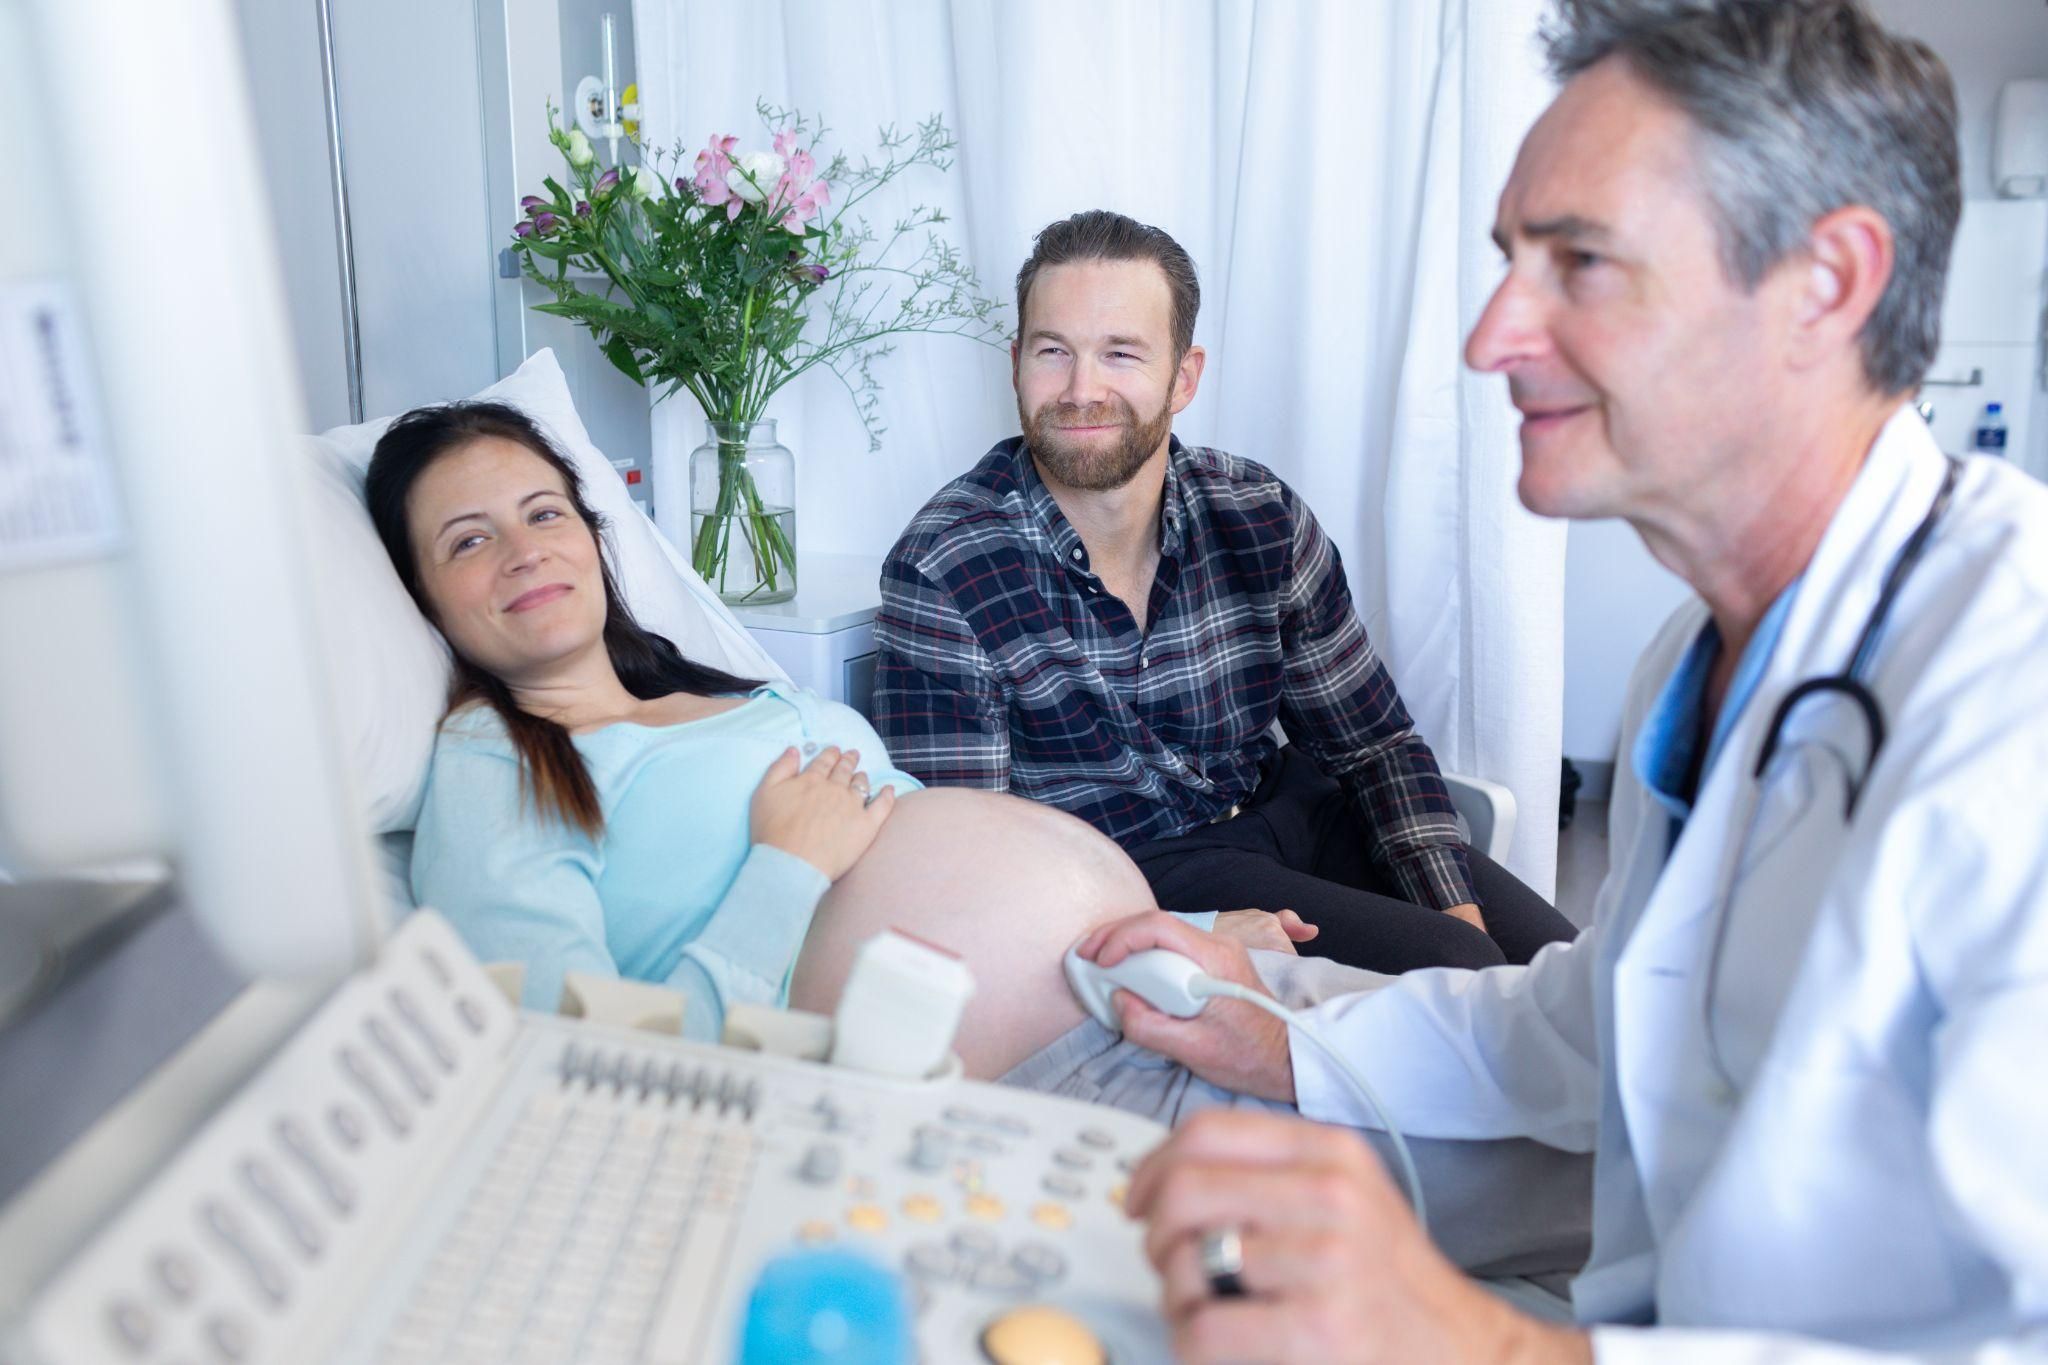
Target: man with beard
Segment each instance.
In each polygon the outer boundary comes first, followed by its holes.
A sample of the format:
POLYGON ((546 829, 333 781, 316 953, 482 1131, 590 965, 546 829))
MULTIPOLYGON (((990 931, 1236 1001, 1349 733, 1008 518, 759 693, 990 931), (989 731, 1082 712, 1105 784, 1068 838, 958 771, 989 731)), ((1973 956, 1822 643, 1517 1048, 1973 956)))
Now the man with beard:
POLYGON ((934 496, 912 521, 883 567, 873 718, 897 765, 928 783, 1003 790, 1075 813, 1128 849, 1166 910, 1219 913, 1222 931, 1268 940, 1279 926, 1311 952, 1378 971, 1525 962, 1543 945, 1572 936, 1571 925, 1515 878, 1461 841, 1442 776, 1357 620, 1338 555, 1299 496, 1262 465, 1174 439, 1171 420, 1195 398, 1206 355, 1192 340, 1200 293, 1192 260, 1166 232, 1098 209, 1047 226, 1018 275, 1013 377, 1023 429, 934 496), (1242 906, 1292 909, 1276 925, 1242 906))

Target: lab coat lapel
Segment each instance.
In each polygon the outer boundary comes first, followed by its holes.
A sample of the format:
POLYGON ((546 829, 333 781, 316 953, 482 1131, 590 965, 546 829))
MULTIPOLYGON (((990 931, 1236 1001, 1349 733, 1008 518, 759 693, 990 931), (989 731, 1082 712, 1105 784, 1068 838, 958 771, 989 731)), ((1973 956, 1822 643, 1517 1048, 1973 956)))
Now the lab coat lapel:
MULTIPOLYGON (((1723 896, 1731 897, 1715 994, 1716 1044, 1738 1087, 1765 1051, 1785 993, 1804 955, 1815 912, 1847 835, 1836 793, 1795 769, 1769 788, 1770 809, 1758 809, 1765 790, 1752 775, 1772 716, 1784 695, 1801 680, 1843 669, 1893 555, 1925 512, 1941 477, 1942 457, 1917 415, 1904 408, 1885 428, 1807 568, 1766 673, 1707 777, 1682 835, 1665 860, 1659 821, 1643 821, 1629 850, 1617 850, 1617 869, 1648 890, 1618 952, 1614 974, 1615 1059, 1620 1101, 1651 1225, 1665 1236, 1721 1144, 1741 1098, 1710 1061, 1704 1030, 1708 965, 1723 896)), ((1798 715, 1796 735, 1817 740, 1839 732, 1843 708, 1829 704, 1798 715)))

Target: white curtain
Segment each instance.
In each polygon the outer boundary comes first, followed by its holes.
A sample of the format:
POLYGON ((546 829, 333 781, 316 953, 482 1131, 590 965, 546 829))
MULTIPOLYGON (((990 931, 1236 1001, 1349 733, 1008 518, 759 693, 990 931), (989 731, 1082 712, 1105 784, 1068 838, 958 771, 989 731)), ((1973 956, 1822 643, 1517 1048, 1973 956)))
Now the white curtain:
MULTIPOLYGON (((870 216, 880 225, 909 203, 937 204, 989 293, 1006 300, 1037 228, 1084 207, 1109 207, 1168 229, 1196 258, 1205 294, 1196 337, 1210 352, 1201 395, 1175 423, 1179 436, 1264 462, 1303 493, 1341 550, 1362 618, 1444 766, 1508 784, 1522 811, 1509 865, 1545 896, 1553 888, 1562 704, 1563 528, 1528 516, 1513 497, 1519 457, 1504 382, 1464 371, 1460 344, 1500 273, 1487 230, 1518 143, 1549 94, 1532 40, 1542 0, 1032 0, 635 0, 637 76, 647 140, 693 152, 713 133, 738 133, 743 149, 766 145, 755 100, 800 108, 832 125, 825 145, 859 155, 879 127, 941 114, 961 143, 952 173, 911 178, 870 216)), ((781 395, 772 413, 799 460, 799 528, 805 550, 880 555, 928 495, 1018 428, 1005 354, 949 338, 908 338, 882 367, 885 446, 872 455, 843 388, 815 374, 781 395)), ((656 409, 656 444, 698 444, 702 418, 685 397, 656 409)))

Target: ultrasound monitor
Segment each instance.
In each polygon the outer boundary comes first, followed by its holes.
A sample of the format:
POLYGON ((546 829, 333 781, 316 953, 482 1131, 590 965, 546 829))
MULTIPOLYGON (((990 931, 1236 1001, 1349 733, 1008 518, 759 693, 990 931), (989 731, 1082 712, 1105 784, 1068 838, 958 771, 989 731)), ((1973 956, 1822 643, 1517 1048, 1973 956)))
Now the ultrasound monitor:
POLYGON ((301 536, 304 464, 290 446, 305 424, 239 44, 229 4, 129 5, 0 2, 0 88, 20 91, 28 125, 0 143, 0 179, 37 190, 38 211, 13 213, 0 237, 0 881, 67 882, 142 858, 166 859, 183 900, 225 960, 249 978, 333 978, 369 960, 387 924, 368 835, 339 750, 301 536), (53 73, 94 71, 90 107, 60 114, 53 73))

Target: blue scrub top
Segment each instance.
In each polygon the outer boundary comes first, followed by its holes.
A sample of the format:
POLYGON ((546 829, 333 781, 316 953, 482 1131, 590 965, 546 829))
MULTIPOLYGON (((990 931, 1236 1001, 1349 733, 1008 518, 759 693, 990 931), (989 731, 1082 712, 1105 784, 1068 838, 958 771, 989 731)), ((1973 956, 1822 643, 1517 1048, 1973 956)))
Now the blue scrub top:
POLYGON ((1697 762, 1708 678, 1722 645, 1717 626, 1709 619, 1658 696, 1639 733, 1632 756, 1635 773, 1648 792, 1668 811, 1672 821, 1670 845, 1674 846, 1691 814, 1695 799, 1762 678, 1779 639, 1800 581, 1795 579, 1772 604, 1746 646, 1712 730, 1703 760, 1697 762))

